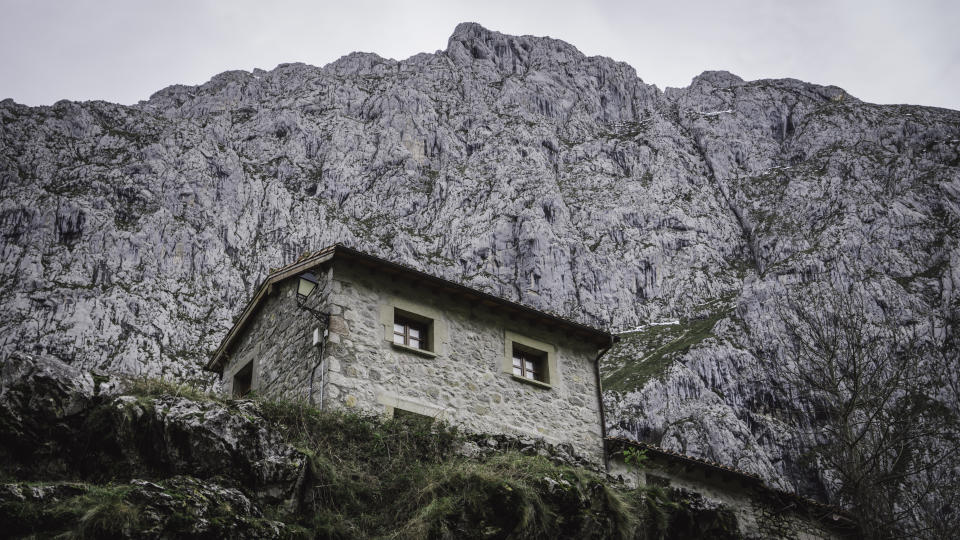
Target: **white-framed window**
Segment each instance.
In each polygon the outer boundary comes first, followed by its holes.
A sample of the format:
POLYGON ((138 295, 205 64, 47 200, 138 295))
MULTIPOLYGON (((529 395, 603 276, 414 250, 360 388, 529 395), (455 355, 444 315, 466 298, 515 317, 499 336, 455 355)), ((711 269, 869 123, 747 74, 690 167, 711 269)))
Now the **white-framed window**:
POLYGON ((512 359, 513 375, 519 377, 546 383, 548 382, 547 355, 546 351, 540 351, 514 342, 512 349, 512 359))
POLYGON ((510 375, 513 379, 546 388, 550 388, 560 383, 560 375, 557 362, 557 350, 555 346, 549 343, 531 338, 508 330, 505 334, 505 346, 502 370, 510 375))
POLYGON ((393 330, 393 343, 417 349, 427 350, 431 350, 430 332, 431 322, 422 317, 414 318, 399 310, 395 310, 393 330))
POLYGON ((383 338, 395 349, 405 352, 411 352, 427 357, 434 357, 442 352, 447 336, 446 324, 442 312, 431 306, 414 302, 394 296, 380 305, 380 320, 383 325, 384 333, 383 338))

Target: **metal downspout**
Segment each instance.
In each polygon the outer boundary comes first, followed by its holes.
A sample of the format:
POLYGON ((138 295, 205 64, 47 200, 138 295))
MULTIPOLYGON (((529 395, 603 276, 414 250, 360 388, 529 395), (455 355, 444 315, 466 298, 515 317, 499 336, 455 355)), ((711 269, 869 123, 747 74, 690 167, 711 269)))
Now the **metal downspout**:
MULTIPOLYGON (((313 366, 310 376, 308 402, 312 405, 316 405, 313 398, 314 390, 314 381, 317 368, 324 364, 324 358, 325 346, 328 334, 328 328, 329 322, 320 328, 322 331, 320 335, 319 350, 317 362, 313 366)), ((323 395, 325 379, 325 369, 321 369, 319 408, 323 409, 323 395)))
MULTIPOLYGON (((314 392, 314 383, 317 369, 324 365, 324 356, 329 330, 331 314, 329 311, 321 311, 306 305, 306 299, 302 300, 298 299, 298 307, 310 313, 320 324, 315 331, 319 333, 319 341, 311 346, 317 345, 319 349, 316 361, 313 366, 310 372, 308 395, 308 402, 311 406, 315 406, 316 404, 313 398, 314 392)), ((323 397, 325 382, 325 369, 321 369, 320 392, 320 399, 319 408, 323 409, 323 397)), ((325 280, 324 289, 327 289, 332 281, 332 267, 327 270, 327 275, 325 280)), ((330 290, 325 290, 322 294, 321 305, 325 305, 329 298, 330 290)))

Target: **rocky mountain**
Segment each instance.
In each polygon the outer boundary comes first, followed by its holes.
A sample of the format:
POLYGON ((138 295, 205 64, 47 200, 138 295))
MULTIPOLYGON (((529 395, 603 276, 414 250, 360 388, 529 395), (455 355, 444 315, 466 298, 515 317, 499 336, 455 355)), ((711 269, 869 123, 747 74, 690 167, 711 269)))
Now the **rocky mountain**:
MULTIPOLYGON (((919 331, 956 366, 960 269, 960 112, 927 107, 868 104, 841 90, 789 79, 746 81, 726 72, 704 72, 686 88, 661 90, 642 81, 631 66, 603 57, 589 57, 558 39, 503 35, 475 24, 460 24, 443 50, 398 61, 356 52, 324 67, 284 64, 271 71, 226 72, 197 87, 170 86, 135 106, 62 101, 45 108, 0 101, 0 346, 5 357, 17 350, 57 357, 80 367, 193 379, 261 277, 306 252, 340 242, 531 305, 628 333, 604 365, 611 430, 759 474, 778 487, 829 497, 830 481, 802 458, 816 438, 795 427, 813 428, 815 412, 793 404, 790 387, 775 370, 786 351, 776 346, 783 329, 779 298, 825 288, 861 291, 872 312, 887 314, 919 331)), ((957 412, 956 368, 932 394, 957 412)))

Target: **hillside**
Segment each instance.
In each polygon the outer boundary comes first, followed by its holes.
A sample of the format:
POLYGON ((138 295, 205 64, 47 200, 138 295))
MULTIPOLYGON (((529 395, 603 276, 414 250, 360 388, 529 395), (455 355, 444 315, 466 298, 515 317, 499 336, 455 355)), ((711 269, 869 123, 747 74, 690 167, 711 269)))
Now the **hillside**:
POLYGON ((707 503, 695 493, 657 488, 628 490, 623 483, 578 465, 562 449, 500 436, 467 436, 446 425, 315 410, 300 403, 258 399, 228 400, 182 385, 156 380, 113 377, 84 372, 55 360, 13 355, 0 375, 0 517, 5 537, 66 538, 632 538, 737 538, 737 519, 731 509, 707 503))

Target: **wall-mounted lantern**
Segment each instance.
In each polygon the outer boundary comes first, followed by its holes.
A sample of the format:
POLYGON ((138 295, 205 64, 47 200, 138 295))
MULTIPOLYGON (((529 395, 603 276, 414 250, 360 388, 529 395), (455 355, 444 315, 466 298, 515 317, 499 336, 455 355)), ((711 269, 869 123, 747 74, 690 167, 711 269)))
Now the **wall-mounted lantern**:
POLYGON ((303 303, 313 292, 317 288, 318 281, 316 277, 313 273, 307 272, 299 276, 299 280, 297 292, 297 298, 298 302, 303 303))
POLYGON ((318 283, 316 276, 313 273, 307 272, 299 276, 296 294, 298 307, 309 312, 322 323, 326 326, 329 321, 329 314, 320 311, 310 307, 306 303, 311 294, 316 290, 318 283))

